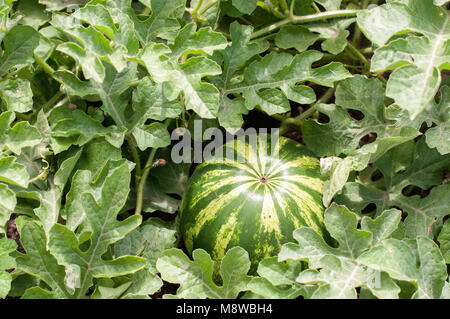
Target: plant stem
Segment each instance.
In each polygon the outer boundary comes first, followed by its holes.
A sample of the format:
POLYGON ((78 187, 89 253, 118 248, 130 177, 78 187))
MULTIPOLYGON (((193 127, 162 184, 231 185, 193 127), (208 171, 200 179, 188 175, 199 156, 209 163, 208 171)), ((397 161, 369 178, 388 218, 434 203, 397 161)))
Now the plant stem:
POLYGON ((65 96, 64 98, 59 101, 55 101, 54 105, 49 103, 50 101, 45 104, 48 104, 48 106, 46 106, 45 105, 41 108, 44 110, 44 108, 49 108, 48 111, 44 112, 46 117, 50 116, 49 115, 49 114, 53 108, 64 104, 69 101, 70 101, 68 96, 65 96))
MULTIPOLYGON (((158 148, 153 148, 151 151, 147 161, 143 169, 142 168, 142 173, 141 177, 137 186, 137 197, 135 213, 136 215, 140 215, 142 213, 143 197, 144 188, 151 169, 153 165, 156 154, 158 148)), ((171 119, 167 119, 164 123, 165 126, 168 127, 170 123, 171 119)))
POLYGON ((44 71, 50 75, 54 75, 52 74, 56 71, 42 59, 36 54, 34 56, 36 62, 39 66, 43 68, 44 71))
MULTIPOLYGON (((231 41, 232 39, 230 34, 224 31, 221 31, 222 34, 226 37, 228 41, 231 41)), ((230 45, 233 43, 229 42, 228 44, 230 45)))
POLYGON ((385 84, 387 84, 387 81, 381 74, 377 73, 376 75, 377 79, 378 79, 385 84))
POLYGON ((145 7, 145 8, 142 13, 143 14, 140 14, 145 16, 150 14, 151 12, 151 8, 149 7, 145 7))
POLYGON ((314 1, 312 3, 313 8, 317 13, 321 13, 321 10, 320 9, 314 1))
POLYGON ((29 121, 31 118, 32 114, 24 114, 19 112, 15 112, 16 118, 20 120, 21 121, 29 121))
POLYGON ((327 102, 333 95, 335 90, 333 86, 332 88, 329 88, 320 99, 313 104, 310 108, 301 114, 295 119, 299 122, 300 122, 309 117, 316 111, 316 106, 323 103, 327 102))
POLYGON ((251 22, 244 17, 245 16, 241 16, 237 19, 239 19, 245 23, 245 24, 250 25, 253 23, 251 22))
POLYGON ((293 125, 298 126, 302 123, 302 121, 311 116, 316 112, 316 106, 322 103, 326 102, 333 96, 334 92, 334 88, 329 88, 320 99, 310 106, 311 107, 296 117, 294 118, 288 118, 283 121, 280 130, 282 135, 284 133, 289 125, 293 125))
POLYGON ((199 0, 196 6, 192 11, 191 14, 192 16, 197 15, 198 10, 200 9, 203 3, 203 0, 199 0))
POLYGON ((49 108, 53 107, 60 99, 60 98, 64 96, 66 94, 62 91, 58 91, 55 95, 42 106, 43 111, 46 113, 47 113, 49 108))
POLYGON ((144 167, 142 175, 138 185, 137 186, 137 199, 135 213, 136 215, 140 215, 142 212, 143 198, 143 194, 145 186, 145 184, 149 174, 156 154, 157 148, 153 148, 150 154, 145 167, 144 167))
POLYGON ((368 71, 370 70, 370 64, 366 57, 351 43, 349 41, 347 44, 347 47, 351 54, 363 63, 364 67, 365 70, 368 71))
MULTIPOLYGON (((363 63, 364 69, 366 72, 370 72, 370 63, 360 50, 359 50, 354 46, 350 43, 348 43, 347 47, 351 54, 363 63)), ((376 77, 385 84, 387 83, 387 80, 378 73, 377 75, 376 73, 376 77)), ((361 51, 367 52, 371 52, 371 50, 370 50, 365 49, 361 51)), ((370 49, 372 48, 367 48, 370 49)))
POLYGON ((126 135, 126 139, 133 158, 136 165, 135 170, 135 184, 138 186, 142 175, 142 170, 139 156, 135 143, 133 139, 130 135, 126 135))
MULTIPOLYGON (((357 25, 355 27, 354 35, 352 40, 352 44, 355 46, 358 46, 361 35, 361 31, 357 25)), ((365 9, 368 7, 369 1, 370 0, 363 0, 361 5, 360 7, 361 9, 365 9)))
POLYGON ((269 12, 275 16, 277 18, 282 19, 286 18, 286 15, 280 12, 277 7, 271 7, 273 8, 269 9, 269 12))
POLYGON ((295 0, 292 0, 291 3, 289 11, 289 17, 292 18, 295 16, 294 14, 295 0))
POLYGON ((373 52, 373 47, 366 47, 368 48, 363 48, 359 50, 362 54, 368 54, 373 52))
POLYGON ((356 26, 354 31, 354 35, 352 40, 352 44, 355 46, 357 46, 359 43, 360 38, 361 34, 361 32, 359 28, 359 27, 356 26))
POLYGON ((211 1, 204 6, 204 7, 199 9, 197 15, 198 16, 200 16, 210 9, 212 7, 219 1, 217 0, 213 0, 211 1))
POLYGON ((286 0, 280 0, 279 3, 281 8, 285 14, 287 16, 289 12, 289 10, 287 5, 286 0))
MULTIPOLYGON (((61 100, 54 104, 56 105, 54 105, 55 107, 58 106, 65 104, 67 102, 71 103, 70 102, 70 98, 67 96, 65 97, 61 100)), ((51 111, 50 109, 49 112, 51 111)))
POLYGON ((361 9, 367 9, 367 8, 369 5, 370 0, 363 0, 362 2, 361 9))
POLYGON ((338 10, 334 11, 331 11, 314 14, 302 16, 291 16, 284 19, 273 24, 263 28, 253 33, 251 37, 252 39, 260 37, 277 29, 287 24, 305 23, 329 19, 332 18, 343 17, 354 16, 361 10, 338 10))
POLYGON ((141 82, 143 80, 134 80, 136 81, 131 81, 129 84, 130 87, 138 86, 141 82))

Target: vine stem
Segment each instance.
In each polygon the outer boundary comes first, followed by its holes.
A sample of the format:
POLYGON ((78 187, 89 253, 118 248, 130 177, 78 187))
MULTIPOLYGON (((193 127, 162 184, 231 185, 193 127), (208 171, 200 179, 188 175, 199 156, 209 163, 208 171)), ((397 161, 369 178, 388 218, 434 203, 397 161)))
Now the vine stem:
POLYGON ((50 109, 52 107, 65 95, 65 92, 61 91, 58 91, 55 95, 42 106, 42 111, 43 109, 44 113, 47 113, 50 109))
POLYGON ((303 120, 313 115, 316 111, 316 106, 322 103, 326 102, 333 96, 335 88, 333 87, 327 90, 321 98, 317 101, 308 109, 296 117, 294 118, 288 118, 283 121, 281 127, 280 132, 281 130, 281 134, 283 134, 289 125, 295 125, 297 126, 301 124, 303 120))
POLYGON ((191 13, 194 17, 195 14, 196 16, 199 9, 200 9, 203 3, 203 0, 199 0, 196 6, 192 11, 191 13))
POLYGON ((364 67, 365 70, 368 71, 370 70, 370 63, 367 59, 352 43, 348 42, 347 45, 347 47, 351 54, 355 56, 357 59, 363 63, 364 67))
POLYGON ((251 37, 252 39, 260 37, 277 29, 287 24, 305 23, 323 20, 340 17, 345 17, 354 16, 362 10, 357 9, 353 10, 340 10, 324 12, 315 14, 300 16, 290 16, 282 20, 261 29, 253 33, 251 37))
POLYGON ((145 186, 145 184, 149 174, 156 154, 157 148, 153 148, 150 154, 147 162, 142 173, 142 175, 139 182, 137 190, 137 199, 135 213, 136 215, 140 215, 142 212, 143 198, 143 194, 145 186))
POLYGON ((366 54, 373 53, 373 47, 365 47, 367 48, 363 48, 359 50, 362 54, 366 54))
MULTIPOLYGON (((153 167, 154 160, 157 152, 158 148, 154 147, 151 151, 146 163, 143 169, 141 170, 142 174, 140 178, 139 182, 137 186, 137 196, 135 214, 139 216, 142 212, 143 200, 143 194, 145 186, 147 180, 152 167, 153 167)), ((164 123, 165 126, 168 127, 170 123, 170 119, 167 119, 164 123)))
POLYGON ((287 5, 286 0, 280 0, 279 3, 281 8, 286 15, 288 15, 289 10, 287 5))
POLYGON ((294 13, 294 9, 296 0, 292 0, 290 5, 289 12, 289 16, 291 19, 295 16, 294 13))
POLYGON ((47 74, 52 75, 56 71, 49 65, 41 58, 36 54, 34 56, 36 62, 47 74))
MULTIPOLYGON (((352 41, 352 43, 355 47, 358 46, 360 39, 361 35, 361 31, 359 27, 357 25, 355 28, 354 35, 352 41)), ((361 9, 365 9, 367 8, 369 4, 369 0, 363 0, 361 5, 360 7, 361 9)))
POLYGON ((313 8, 317 13, 321 13, 321 10, 320 9, 314 1, 312 3, 313 8))
POLYGON ((151 8, 149 7, 145 7, 145 8, 141 14, 145 16, 150 14, 151 12, 151 8))
MULTIPOLYGON (((356 48, 352 43, 348 42, 348 44, 346 48, 349 48, 346 50, 350 51, 350 54, 354 56, 363 63, 364 70, 367 72, 370 72, 370 63, 361 51, 356 48)), ((378 74, 377 72, 376 77, 385 84, 387 83, 387 81, 379 72, 378 74)))
POLYGON ((126 135, 126 140, 127 140, 130 151, 136 165, 135 170, 135 184, 138 186, 142 175, 142 170, 139 156, 135 143, 133 139, 130 135, 126 135))
POLYGON ((31 115, 33 114, 24 114, 19 112, 15 112, 16 118, 22 121, 28 121, 31 119, 31 115))
POLYGON ((134 80, 136 81, 131 81, 129 84, 130 87, 138 86, 142 81, 143 80, 134 80))
POLYGON ((386 85, 388 81, 379 73, 376 74, 377 79, 378 79, 386 85))
POLYGON ((197 15, 197 16, 201 16, 203 14, 207 11, 217 3, 218 3, 218 0, 214 0, 208 3, 203 7, 198 10, 197 15))
MULTIPOLYGON (((70 100, 68 96, 65 96, 63 99, 56 101, 52 105, 50 102, 52 101, 48 101, 43 107, 40 108, 44 111, 45 116, 48 117, 50 113, 53 109, 54 108, 64 104, 68 102, 70 103, 70 100)), ((52 100, 54 98, 53 96, 52 100)))

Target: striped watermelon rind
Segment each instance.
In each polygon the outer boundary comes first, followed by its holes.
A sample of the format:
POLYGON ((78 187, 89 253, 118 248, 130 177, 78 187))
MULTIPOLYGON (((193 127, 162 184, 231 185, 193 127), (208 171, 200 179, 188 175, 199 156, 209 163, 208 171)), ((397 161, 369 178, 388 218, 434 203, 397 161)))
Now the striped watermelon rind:
POLYGON ((219 148, 213 156, 198 166, 191 177, 181 203, 180 212, 180 230, 189 253, 198 248, 202 248, 209 252, 214 260, 220 261, 228 249, 239 245, 247 250, 254 270, 259 261, 266 257, 276 255, 284 243, 293 241, 292 234, 294 230, 303 226, 311 227, 320 233, 324 234, 322 194, 323 184, 320 174, 320 162, 305 147, 287 138, 266 134, 261 134, 241 139, 232 140, 219 148), (238 161, 226 156, 218 156, 227 152, 234 154, 238 161))

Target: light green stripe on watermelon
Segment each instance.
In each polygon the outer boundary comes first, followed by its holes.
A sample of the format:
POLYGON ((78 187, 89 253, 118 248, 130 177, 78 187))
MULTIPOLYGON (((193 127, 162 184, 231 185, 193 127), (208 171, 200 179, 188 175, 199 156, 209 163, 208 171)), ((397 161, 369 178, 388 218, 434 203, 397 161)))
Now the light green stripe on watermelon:
POLYGON ((276 235, 280 234, 280 228, 278 216, 277 212, 275 208, 273 196, 273 192, 270 189, 266 188, 264 190, 265 194, 263 200, 263 205, 262 210, 260 216, 260 222, 263 227, 263 231, 268 232, 272 232, 276 233, 276 235))
MULTIPOLYGON (((220 195, 212 201, 204 208, 198 211, 195 218, 195 223, 192 227, 187 230, 186 235, 189 242, 195 238, 199 233, 202 229, 205 224, 210 221, 217 217, 216 212, 221 208, 228 202, 232 201, 238 195, 245 191, 249 188, 250 183, 246 183, 237 187, 230 192, 224 193, 220 195)), ((199 207, 195 206, 192 208, 195 209, 199 207)))
POLYGON ((321 193, 323 188, 323 184, 322 181, 312 177, 307 176, 303 176, 296 175, 292 176, 282 176, 274 178, 274 182, 288 182, 293 184, 297 183, 302 185, 304 187, 315 191, 319 193, 321 193))
POLYGON ((306 221, 307 225, 311 227, 320 232, 321 232, 321 226, 317 224, 317 223, 314 219, 315 217, 319 217, 320 221, 324 221, 321 215, 322 210, 320 206, 315 202, 313 197, 306 192, 301 190, 296 186, 295 190, 285 189, 289 197, 294 200, 298 208, 298 214, 306 221))
POLYGON ((238 224, 237 221, 237 217, 239 213, 243 206, 241 206, 232 213, 226 223, 223 224, 217 234, 215 244, 213 250, 212 255, 214 259, 218 260, 222 259, 230 242, 238 224))
POLYGON ((274 175, 276 175, 291 168, 302 167, 302 168, 306 168, 310 167, 313 168, 317 167, 317 159, 312 158, 308 157, 304 157, 293 161, 285 162, 286 159, 281 159, 271 167, 271 170, 267 173, 274 175))
MULTIPOLYGON (((222 176, 218 175, 219 179, 216 180, 211 178, 211 182, 207 182, 200 185, 205 189, 197 196, 192 198, 191 205, 190 205, 193 209, 199 201, 203 199, 209 195, 213 192, 219 192, 222 187, 228 186, 231 184, 248 182, 253 183, 254 181, 248 176, 239 176, 235 177, 231 176, 223 175, 222 176)), ((210 172, 206 174, 211 176, 210 172)))
POLYGON ((222 154, 233 151, 235 155, 242 156, 244 161, 240 163, 229 158, 212 157, 197 167, 184 194, 180 209, 180 229, 189 252, 197 248, 202 248, 209 252, 215 260, 220 261, 228 249, 239 245, 248 251, 252 262, 252 271, 256 269, 257 262, 263 258, 277 254, 283 244, 293 240, 292 234, 295 229, 308 225, 324 235, 322 196, 323 183, 321 179, 319 161, 301 145, 281 136, 274 146, 270 138, 260 134, 255 145, 241 139, 230 141, 215 153, 222 154))
POLYGON ((242 163, 235 161, 229 159, 224 157, 224 159, 220 159, 212 158, 208 160, 208 165, 215 164, 221 164, 221 165, 229 167, 231 169, 236 168, 234 169, 239 169, 247 172, 255 177, 259 177, 258 176, 257 170, 254 169, 247 164, 242 163))
POLYGON ((275 197, 275 201, 282 212, 285 219, 287 219, 291 221, 296 229, 299 228, 305 224, 304 220, 300 220, 298 217, 297 210, 290 207, 290 203, 286 199, 286 197, 279 193, 275 193, 274 195, 275 197))

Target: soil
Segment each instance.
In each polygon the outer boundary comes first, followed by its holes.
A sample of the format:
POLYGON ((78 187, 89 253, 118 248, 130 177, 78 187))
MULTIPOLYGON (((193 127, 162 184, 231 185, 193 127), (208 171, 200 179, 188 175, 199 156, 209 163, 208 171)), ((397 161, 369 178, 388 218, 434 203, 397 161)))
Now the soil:
POLYGON ((303 137, 303 135, 297 130, 287 131, 283 136, 284 136, 298 142, 299 143, 304 144, 303 137))
POLYGON ((15 222, 15 216, 13 216, 7 223, 7 237, 14 240, 17 244, 18 246, 17 250, 22 253, 25 253, 25 250, 22 245, 20 241, 20 236, 18 231, 17 226, 15 222))
POLYGON ((164 281, 160 291, 150 296, 153 299, 162 299, 163 295, 168 294, 176 295, 177 290, 180 286, 179 284, 175 284, 169 283, 164 281))

